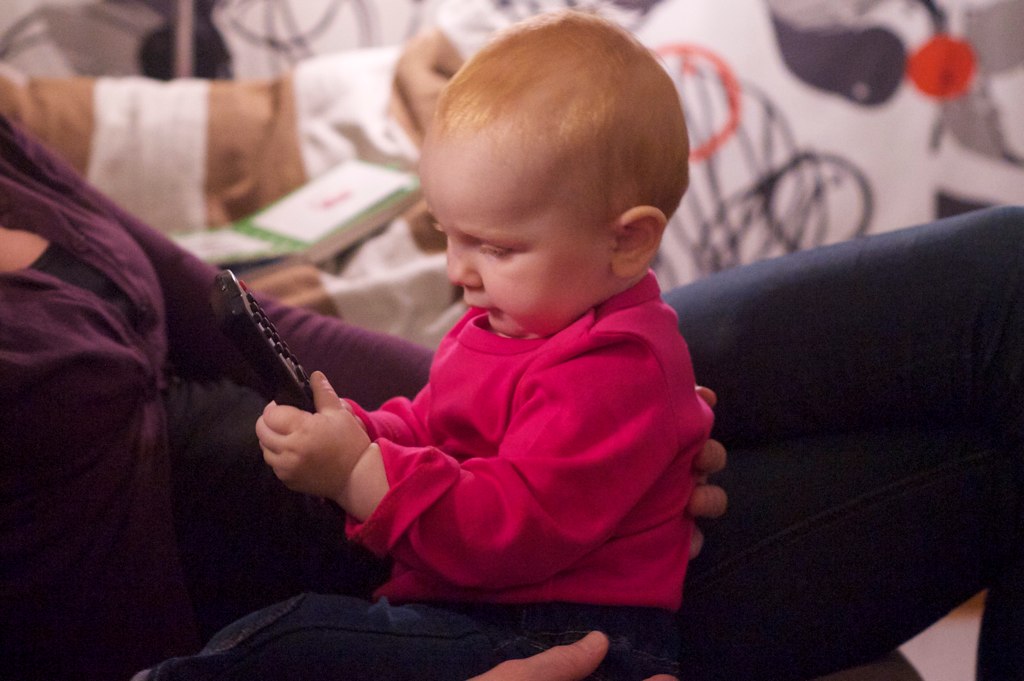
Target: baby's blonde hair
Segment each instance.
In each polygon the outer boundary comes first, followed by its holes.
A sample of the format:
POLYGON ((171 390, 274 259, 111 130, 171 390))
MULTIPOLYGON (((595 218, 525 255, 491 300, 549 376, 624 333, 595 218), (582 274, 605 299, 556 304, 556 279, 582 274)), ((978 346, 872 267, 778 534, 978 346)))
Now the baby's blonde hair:
POLYGON ((675 85, 657 57, 626 30, 594 14, 574 9, 542 14, 512 26, 498 34, 463 66, 445 87, 438 101, 433 133, 441 137, 497 128, 516 135, 518 143, 585 172, 586 197, 611 215, 635 205, 653 205, 669 217, 674 213, 688 184, 688 141, 684 117, 675 85))

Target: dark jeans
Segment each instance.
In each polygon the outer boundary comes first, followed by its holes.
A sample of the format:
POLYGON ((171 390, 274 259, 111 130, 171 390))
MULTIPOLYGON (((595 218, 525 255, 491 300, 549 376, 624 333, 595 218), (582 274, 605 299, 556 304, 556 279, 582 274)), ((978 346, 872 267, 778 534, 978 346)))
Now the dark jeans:
POLYGON ((243 617, 218 633, 199 655, 166 661, 135 681, 223 681, 344 679, 348 681, 379 681, 383 679, 427 679, 462 681, 490 669, 503 660, 528 656, 551 646, 573 642, 595 627, 609 632, 610 650, 593 679, 644 679, 657 673, 676 671, 676 637, 670 612, 652 613, 633 608, 610 608, 557 604, 518 607, 442 608, 416 604, 394 606, 385 599, 375 602, 338 595, 303 594, 243 617))
POLYGON ((1024 209, 992 210, 807 252, 722 273, 669 294, 694 358, 697 380, 718 392, 715 434, 729 448, 729 467, 717 480, 730 494, 730 511, 720 520, 703 524, 708 542, 688 574, 681 619, 684 679, 801 679, 882 656, 982 589, 989 589, 979 653, 979 679, 1024 679, 1024 537, 1022 533, 1022 429, 1024 411, 1024 209))
MULTIPOLYGON (((720 520, 704 523, 707 545, 690 569, 680 615, 683 679, 801 679, 883 656, 979 590, 989 589, 980 649, 980 679, 1024 679, 1024 548, 1021 505, 1024 356, 1024 209, 997 209, 802 253, 718 274, 669 293, 693 356, 698 380, 719 393, 715 435, 729 448, 730 466, 716 479, 730 494, 730 511, 720 520)), ((208 629, 282 596, 310 590, 364 595, 382 568, 340 540, 340 520, 331 508, 282 491, 255 452, 239 462, 207 454, 255 447, 222 441, 175 464, 185 561, 208 629)), ((197 432, 248 433, 263 402, 257 397, 246 407, 215 397, 225 408, 197 432)))

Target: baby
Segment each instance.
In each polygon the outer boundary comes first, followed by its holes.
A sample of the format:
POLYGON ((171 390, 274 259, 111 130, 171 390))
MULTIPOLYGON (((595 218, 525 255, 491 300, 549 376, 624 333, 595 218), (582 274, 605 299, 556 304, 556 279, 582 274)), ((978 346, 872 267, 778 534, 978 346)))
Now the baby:
POLYGON ((413 399, 395 398, 373 413, 337 397, 321 373, 314 374, 315 414, 270 403, 256 426, 266 461, 289 488, 334 500, 349 514, 349 538, 394 561, 391 577, 376 593, 390 604, 429 603, 474 616, 504 656, 520 656, 600 628, 621 644, 605 662, 607 672, 627 679, 677 670, 673 613, 680 607, 692 522, 683 511, 694 482, 690 462, 708 438, 713 415, 697 394, 688 351, 650 267, 666 225, 687 186, 688 133, 676 88, 657 58, 623 29, 590 13, 563 11, 537 17, 509 28, 470 59, 444 89, 423 146, 420 167, 424 196, 447 243, 448 276, 463 291, 468 310, 437 349, 428 386, 413 399))

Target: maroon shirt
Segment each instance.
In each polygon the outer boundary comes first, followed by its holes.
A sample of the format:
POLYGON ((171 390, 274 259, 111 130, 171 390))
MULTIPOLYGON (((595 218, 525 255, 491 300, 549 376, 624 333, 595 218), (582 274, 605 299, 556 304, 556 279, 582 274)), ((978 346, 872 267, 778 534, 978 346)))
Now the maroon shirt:
MULTIPOLYGON (((192 651, 198 642, 177 556, 170 509, 166 416, 160 395, 171 369, 184 378, 226 376, 251 384, 253 376, 216 327, 207 300, 215 270, 177 248, 170 240, 129 216, 87 184, 72 169, 23 132, 0 118, 0 225, 36 232, 101 272, 128 298, 128 313, 95 294, 33 269, 0 274, 0 677, 118 679, 167 656, 192 651)), ((429 360, 428 352, 348 326, 338 320, 264 301, 308 369, 321 368, 349 394, 372 404, 423 385, 429 360)))

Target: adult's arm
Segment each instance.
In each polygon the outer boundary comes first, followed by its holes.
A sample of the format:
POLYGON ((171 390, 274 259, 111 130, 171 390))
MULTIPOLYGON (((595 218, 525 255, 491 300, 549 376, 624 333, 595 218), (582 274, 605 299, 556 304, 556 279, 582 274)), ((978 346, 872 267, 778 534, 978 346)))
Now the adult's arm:
MULTIPOLYGON (((244 384, 259 386, 257 378, 234 347, 219 330, 209 304, 209 297, 216 269, 181 248, 165 235, 144 223, 79 178, 68 168, 65 174, 77 184, 76 191, 105 214, 119 221, 145 251, 160 281, 165 301, 169 359, 178 372, 187 377, 212 378, 226 376, 244 384)), ((262 303, 284 337, 308 370, 321 369, 339 389, 371 407, 396 394, 412 395, 425 383, 431 355, 427 349, 394 337, 372 332, 310 310, 281 305, 271 299, 261 299, 262 303)), ((49 162, 59 166, 64 163, 51 154, 49 162)), ((40 145, 37 153, 48 155, 40 145)))

